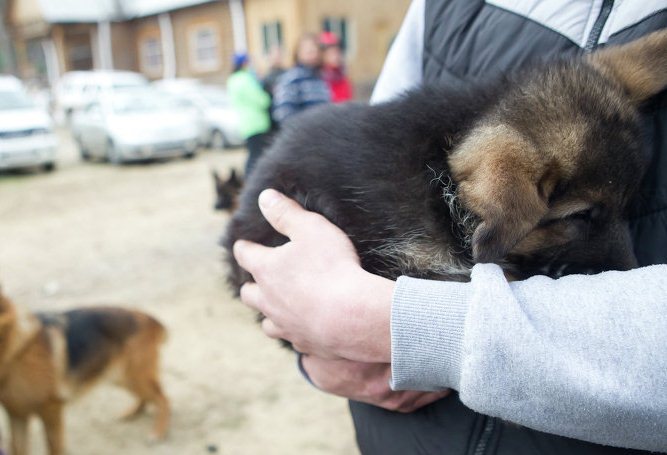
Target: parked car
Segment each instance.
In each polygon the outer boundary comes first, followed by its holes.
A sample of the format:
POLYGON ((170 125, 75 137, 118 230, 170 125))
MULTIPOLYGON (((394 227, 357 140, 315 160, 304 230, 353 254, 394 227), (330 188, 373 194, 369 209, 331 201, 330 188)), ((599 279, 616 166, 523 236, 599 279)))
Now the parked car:
POLYGON ((7 169, 40 166, 47 171, 55 169, 55 159, 58 142, 52 128, 52 121, 46 109, 37 105, 28 95, 22 83, 16 78, 12 76, 0 76, 0 169, 7 169))
POLYGON ((149 87, 108 91, 101 94, 97 101, 92 102, 84 109, 76 112, 72 119, 72 133, 79 146, 82 159, 101 158, 115 164, 132 161, 174 156, 194 157, 198 147, 199 128, 197 111, 189 106, 185 106, 178 100, 160 93, 149 87))
POLYGON ((87 106, 98 98, 104 91, 148 86, 149 82, 144 76, 138 73, 123 71, 96 70, 94 71, 74 71, 66 73, 59 80, 54 90, 54 114, 58 120, 70 121, 74 112, 87 106))
POLYGON ((201 125, 200 142, 203 146, 219 149, 242 146, 245 142, 239 131, 239 118, 236 112, 231 106, 224 90, 216 86, 202 84, 198 81, 193 79, 169 79, 154 82, 153 85, 162 92, 176 97, 184 103, 194 106, 199 112, 201 125))

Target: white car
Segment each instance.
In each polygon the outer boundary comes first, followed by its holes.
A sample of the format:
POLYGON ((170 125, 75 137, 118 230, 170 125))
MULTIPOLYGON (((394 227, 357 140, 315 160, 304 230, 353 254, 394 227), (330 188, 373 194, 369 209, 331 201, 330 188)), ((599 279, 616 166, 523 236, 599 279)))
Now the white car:
POLYGON ((12 76, 0 76, 0 169, 7 169, 40 166, 47 171, 55 169, 55 159, 58 142, 53 132, 51 119, 46 109, 37 105, 28 95, 20 81, 12 76))
POLYGON ((75 113, 72 120, 72 133, 79 146, 82 159, 100 158, 105 159, 114 164, 119 164, 124 162, 166 157, 181 156, 189 158, 194 157, 197 151, 199 131, 198 114, 194 108, 184 105, 177 100, 153 90, 149 87, 111 91, 103 93, 97 101, 91 103, 84 109, 75 113))
POLYGON ((240 124, 238 115, 231 105, 224 90, 216 86, 208 85, 203 85, 196 80, 190 79, 168 79, 154 82, 153 85, 162 92, 175 96, 184 103, 191 104, 199 111, 201 124, 200 143, 205 146, 217 149, 242 146, 246 142, 240 133, 239 124, 240 124))
POLYGON ((98 98, 104 92, 111 90, 138 87, 145 87, 149 85, 148 81, 142 74, 126 71, 94 70, 96 71, 74 71, 66 73, 60 78, 54 90, 54 114, 59 121, 70 121, 74 112, 87 106, 98 98))

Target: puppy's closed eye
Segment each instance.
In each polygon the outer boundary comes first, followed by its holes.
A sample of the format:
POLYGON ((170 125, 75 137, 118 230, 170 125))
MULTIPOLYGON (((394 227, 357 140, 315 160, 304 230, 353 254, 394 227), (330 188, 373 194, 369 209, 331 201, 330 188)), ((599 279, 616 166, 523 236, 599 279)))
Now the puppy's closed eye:
POLYGON ((566 219, 584 221, 589 222, 595 219, 600 216, 601 211, 599 207, 594 206, 587 209, 573 213, 566 217, 566 219))
POLYGON ((557 223, 575 221, 577 221, 589 223, 599 217, 601 213, 601 209, 596 206, 589 206, 582 209, 578 209, 573 212, 571 208, 568 210, 555 210, 539 223, 539 227, 547 227, 557 223))

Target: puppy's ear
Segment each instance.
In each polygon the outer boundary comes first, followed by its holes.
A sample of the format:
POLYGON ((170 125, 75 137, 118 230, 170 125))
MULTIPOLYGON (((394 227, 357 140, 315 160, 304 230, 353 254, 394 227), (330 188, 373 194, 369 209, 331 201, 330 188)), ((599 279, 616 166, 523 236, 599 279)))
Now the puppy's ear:
POLYGON ((548 163, 546 158, 540 157, 531 143, 507 125, 476 127, 451 156, 449 162, 454 180, 458 185, 459 195, 464 207, 477 215, 481 221, 473 234, 472 243, 474 262, 496 262, 502 260, 508 252, 536 226, 548 210, 548 200, 556 184, 557 176, 552 163, 548 163))
POLYGON ((667 86, 667 29, 663 29, 624 45, 607 47, 588 56, 589 62, 606 74, 618 81, 630 96, 634 102, 639 103, 658 93, 667 86))
POLYGON ((237 175, 236 171, 233 167, 231 170, 230 176, 227 182, 237 188, 241 187, 242 183, 240 178, 237 175))
POLYGON ((211 171, 216 187, 220 187, 223 183, 223 182, 219 175, 216 171, 212 169, 211 171))

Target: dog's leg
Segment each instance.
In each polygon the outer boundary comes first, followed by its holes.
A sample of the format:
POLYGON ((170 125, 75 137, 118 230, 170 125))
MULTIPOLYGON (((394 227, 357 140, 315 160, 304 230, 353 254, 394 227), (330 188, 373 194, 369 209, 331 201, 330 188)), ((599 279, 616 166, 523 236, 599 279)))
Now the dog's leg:
POLYGON ((156 406, 156 414, 154 426, 151 437, 156 440, 161 440, 165 438, 168 432, 171 416, 170 406, 168 400, 162 391, 161 385, 157 379, 153 379, 151 384, 152 394, 151 400, 156 406))
POLYGON ((21 417, 14 415, 10 415, 11 445, 11 455, 27 455, 29 446, 28 435, 28 417, 21 417))
POLYGON ((145 403, 153 403, 156 408, 156 413, 154 426, 149 439, 153 441, 164 439, 167 435, 170 423, 171 414, 168 400, 162 391, 161 386, 157 378, 149 376, 142 376, 140 377, 135 377, 135 380, 128 382, 128 389, 137 396, 140 404, 145 403))
POLYGON ((63 413, 63 405, 59 402, 52 402, 42 408, 39 413, 43 423, 46 435, 46 438, 49 449, 49 455, 64 455, 64 436, 63 413))
POLYGON ((151 440, 161 440, 165 438, 168 432, 171 416, 169 401, 163 392, 159 378, 159 363, 160 345, 164 339, 164 329, 158 324, 151 322, 141 334, 128 343, 128 353, 126 358, 124 386, 137 397, 140 402, 153 403, 156 407, 156 413, 154 427, 150 436, 151 440))
POLYGON ((141 415, 145 410, 146 405, 146 401, 139 399, 136 404, 131 407, 124 413, 119 417, 119 420, 126 421, 133 420, 141 415))

